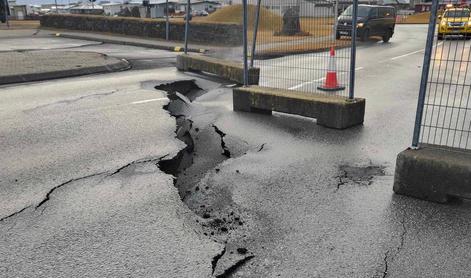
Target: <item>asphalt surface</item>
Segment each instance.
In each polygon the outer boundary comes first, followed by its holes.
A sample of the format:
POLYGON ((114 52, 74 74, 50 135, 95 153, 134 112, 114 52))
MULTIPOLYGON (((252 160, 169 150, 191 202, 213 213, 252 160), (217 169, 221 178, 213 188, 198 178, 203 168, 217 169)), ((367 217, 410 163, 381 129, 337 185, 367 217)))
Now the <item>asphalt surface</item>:
POLYGON ((110 72, 126 70, 130 68, 129 63, 123 59, 118 59, 104 55, 100 53, 85 52, 57 51, 10 51, 8 52, 0 52, 0 58, 5 66, 0 69, 0 84, 7 84, 54 79, 56 78, 76 76, 98 73, 110 72))
MULTIPOLYGON (((441 205, 393 195, 392 186, 396 155, 410 145, 421 71, 426 26, 397 26, 396 34, 389 44, 375 43, 361 46, 358 51, 357 96, 367 98, 365 125, 343 131, 331 130, 316 125, 315 120, 278 113, 271 116, 232 112, 232 90, 194 74, 182 74, 169 67, 67 79, 0 88, 1 138, 0 146, 2 171, 0 181, 0 234, 0 269, 9 276, 28 277, 98 277, 209 277, 223 272, 241 258, 230 261, 234 248, 245 248, 252 258, 237 268, 231 277, 469 277, 471 204, 467 201, 441 205), (194 171, 199 173, 189 183, 186 198, 181 202, 170 175, 162 173, 155 164, 163 159, 175 156, 185 145, 175 138, 175 120, 161 107, 168 102, 164 92, 155 90, 150 85, 183 78, 194 79, 207 93, 182 106, 186 117, 191 117, 191 131, 195 144, 194 165, 184 171, 179 178, 194 171), (210 236, 207 225, 226 215, 238 215, 237 225, 210 236), (225 147, 232 155, 209 160, 215 148, 221 152, 225 147), (220 259, 221 250, 228 250, 220 259)), ((116 56, 143 59, 152 52, 156 68, 161 65, 158 58, 169 59, 170 53, 142 49, 136 54, 128 48, 113 46, 116 56)), ((296 86, 314 80, 316 76, 285 85, 296 86)), ((100 46, 86 46, 95 50, 100 52, 100 46)))
MULTIPOLYGON (((175 120, 162 108, 168 101, 166 94, 144 86, 142 82, 156 78, 156 70, 136 71, 121 73, 0 87, 2 102, 0 112, 2 118, 0 147, 2 168, 0 183, 0 227, 2 236, 0 243, 0 272, 6 277, 122 277, 126 276, 157 277, 207 277, 212 274, 212 258, 221 252, 223 246, 204 237, 194 215, 181 201, 171 176, 162 173, 156 165, 161 159, 174 157, 185 145, 175 138, 175 120)), ((157 77, 164 80, 177 78, 176 69, 166 68, 159 71, 157 77)))

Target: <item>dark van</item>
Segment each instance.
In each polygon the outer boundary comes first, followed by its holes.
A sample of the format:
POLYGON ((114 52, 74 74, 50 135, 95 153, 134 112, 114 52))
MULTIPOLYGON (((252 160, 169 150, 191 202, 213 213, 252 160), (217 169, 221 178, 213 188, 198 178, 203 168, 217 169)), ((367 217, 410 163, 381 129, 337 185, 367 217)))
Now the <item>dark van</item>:
MULTIPOLYGON (((396 11, 394 7, 370 5, 358 5, 357 30, 357 35, 362 41, 366 41, 371 36, 381 36, 384 42, 388 42, 393 35, 395 26, 396 11)), ((352 13, 353 7, 349 6, 339 17, 338 20, 336 37, 339 39, 343 36, 351 36, 352 26, 352 13)))

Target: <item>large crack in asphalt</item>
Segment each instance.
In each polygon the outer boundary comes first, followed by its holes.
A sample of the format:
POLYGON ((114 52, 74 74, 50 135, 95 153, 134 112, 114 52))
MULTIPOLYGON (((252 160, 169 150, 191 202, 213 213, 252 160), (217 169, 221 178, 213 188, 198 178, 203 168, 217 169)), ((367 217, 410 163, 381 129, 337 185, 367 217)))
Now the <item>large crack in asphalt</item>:
POLYGON ((25 110, 23 110, 24 113, 28 113, 51 106, 57 105, 60 104, 64 104, 66 105, 80 101, 84 99, 101 97, 108 96, 114 94, 118 92, 118 90, 114 90, 112 91, 100 93, 96 93, 82 96, 75 98, 70 99, 62 100, 55 102, 41 105, 25 110))
POLYGON ((105 178, 110 177, 119 173, 127 168, 137 164, 148 163, 153 163, 157 165, 163 159, 170 154, 166 154, 166 155, 155 158, 145 158, 136 160, 126 164, 114 170, 95 173, 87 175, 81 177, 73 178, 52 187, 39 202, 35 205, 29 205, 0 219, 0 223, 3 222, 20 214, 29 208, 34 207, 35 212, 36 211, 42 208, 41 215, 44 211, 48 202, 56 191, 61 188, 65 186, 69 185, 75 182, 84 180, 95 177, 102 176, 105 178))
POLYGON ((2 218, 0 218, 0 223, 6 221, 6 220, 15 216, 21 213, 27 209, 31 207, 31 205, 30 205, 28 206, 27 206, 6 216, 2 218))
POLYGON ((226 135, 226 133, 225 133, 221 130, 214 124, 212 125, 216 133, 220 136, 221 140, 222 155, 227 156, 225 157, 229 158, 231 157, 231 153, 226 145, 224 138, 226 135))
POLYGON ((389 264, 390 260, 394 260, 399 254, 404 247, 405 245, 405 240, 407 233, 407 229, 405 224, 406 218, 405 212, 403 210, 403 216, 401 222, 401 228, 402 230, 399 239, 399 244, 392 250, 387 250, 384 255, 383 260, 384 269, 382 274, 382 278, 386 278, 388 275, 390 267, 389 264))
MULTIPOLYGON (((59 189, 79 181, 101 176, 105 179, 115 175, 134 165, 144 163, 153 163, 162 171, 174 177, 174 184, 178 190, 181 199, 200 219, 196 221, 202 226, 204 235, 216 242, 224 245, 224 250, 213 257, 211 263, 213 276, 225 278, 235 273, 237 269, 253 258, 254 254, 243 245, 245 235, 243 231, 236 235, 237 230, 247 225, 245 218, 249 218, 247 211, 237 206, 232 199, 231 192, 226 188, 212 187, 208 184, 203 187, 198 185, 206 174, 214 175, 220 172, 218 165, 230 158, 235 158, 246 154, 248 147, 230 151, 226 139, 228 135, 215 125, 211 124, 203 129, 193 127, 193 121, 184 112, 183 108, 196 98, 205 92, 196 85, 195 80, 184 80, 173 82, 169 82, 155 88, 161 90, 166 89, 170 103, 164 107, 176 120, 176 137, 185 143, 186 147, 180 151, 172 158, 167 158, 168 154, 163 156, 139 159, 128 163, 115 169, 91 174, 67 180, 51 188, 37 204, 25 207, 0 219, 0 223, 12 218, 33 207, 35 211, 42 208, 40 215, 46 209, 48 203, 59 189), (196 145, 202 149, 202 158, 196 164, 193 159, 196 155, 196 145), (212 150, 222 148, 222 152, 217 151, 217 156, 212 156, 205 153, 208 149, 212 150), (195 144, 194 136, 198 140, 202 143, 195 144), (236 234, 230 238, 231 233, 236 234)), ((263 144, 258 151, 263 149, 263 144)))
POLYGON ((231 149, 227 141, 229 136, 219 127, 213 123, 197 127, 192 119, 190 110, 191 102, 206 92, 192 80, 179 80, 155 84, 155 89, 167 92, 170 102, 163 107, 176 119, 176 137, 185 143, 186 147, 171 159, 164 159, 159 162, 159 168, 164 172, 173 176, 175 185, 179 192, 181 200, 200 218, 196 221, 203 227, 203 234, 214 241, 224 245, 223 251, 215 255, 211 262, 213 277, 230 277, 241 266, 254 257, 254 254, 247 250, 242 244, 244 235, 240 230, 247 223, 244 219, 248 213, 235 204, 228 189, 209 182, 204 178, 222 173, 218 165, 229 159, 244 155, 248 149, 231 149), (213 152, 219 148, 220 152, 213 152))
POLYGON ((71 179, 67 181, 55 186, 48 191, 43 199, 35 206, 35 210, 37 210, 43 206, 44 205, 49 201, 52 194, 57 190, 62 187, 72 183, 78 181, 90 178, 96 176, 102 175, 106 172, 99 172, 101 173, 96 173, 77 178, 71 179))

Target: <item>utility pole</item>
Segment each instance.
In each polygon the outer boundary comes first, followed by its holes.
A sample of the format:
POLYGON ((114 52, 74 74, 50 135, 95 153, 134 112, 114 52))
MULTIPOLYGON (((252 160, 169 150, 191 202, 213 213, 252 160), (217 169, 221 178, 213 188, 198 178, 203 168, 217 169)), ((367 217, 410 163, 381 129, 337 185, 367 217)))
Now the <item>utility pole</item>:
POLYGON ((5 10, 5 21, 8 29, 9 28, 10 28, 9 20, 8 15, 9 17, 9 9, 8 0, 4 0, 5 10))
POLYGON ((169 38, 169 22, 168 7, 168 0, 166 0, 166 4, 165 8, 166 12, 165 11, 166 17, 166 39, 168 42, 169 38))

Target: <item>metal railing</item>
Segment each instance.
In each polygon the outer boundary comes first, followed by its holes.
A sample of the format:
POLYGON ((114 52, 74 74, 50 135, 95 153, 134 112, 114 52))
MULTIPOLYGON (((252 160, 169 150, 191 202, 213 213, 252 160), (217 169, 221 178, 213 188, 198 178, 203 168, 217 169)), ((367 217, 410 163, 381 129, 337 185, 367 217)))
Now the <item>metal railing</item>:
MULTIPOLYGON (((416 118, 412 148, 418 148, 422 144, 428 144, 437 147, 450 147, 458 149, 471 149, 471 76, 470 72, 471 52, 470 36, 460 36, 466 28, 462 28, 461 23, 462 19, 457 17, 442 17, 437 22, 439 5, 439 0, 433 0, 425 52, 416 118)), ((468 25, 468 21, 463 24, 468 25)))

